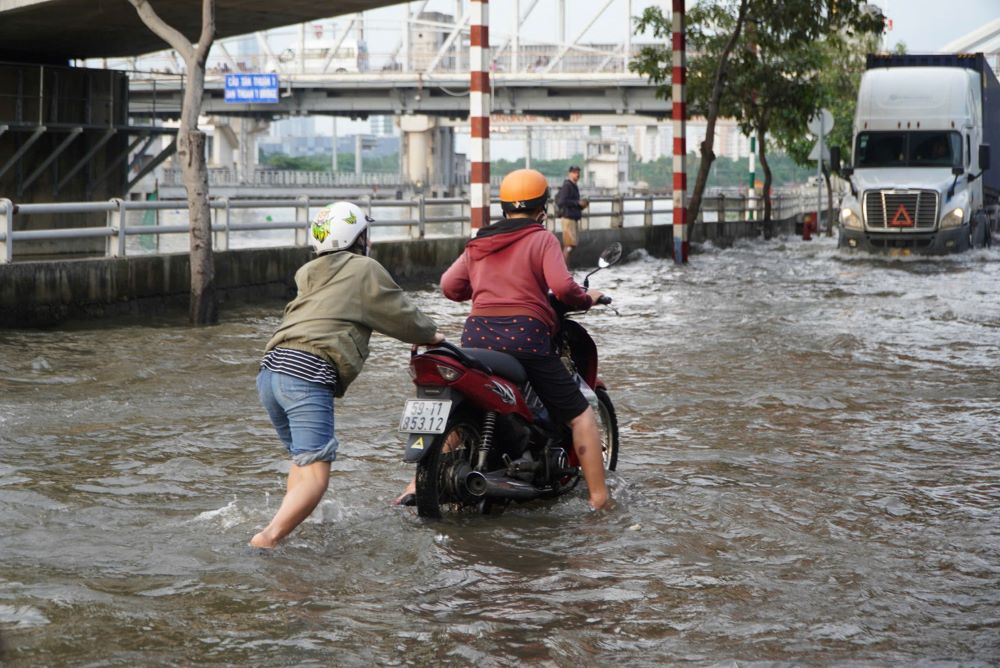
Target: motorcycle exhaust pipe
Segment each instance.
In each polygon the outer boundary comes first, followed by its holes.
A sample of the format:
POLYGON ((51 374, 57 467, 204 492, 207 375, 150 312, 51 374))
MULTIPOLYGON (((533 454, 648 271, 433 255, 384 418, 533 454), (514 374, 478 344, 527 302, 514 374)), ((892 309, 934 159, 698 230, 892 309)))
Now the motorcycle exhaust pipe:
POLYGON ((477 471, 472 471, 466 476, 465 481, 466 488, 472 496, 480 498, 501 498, 522 501, 532 500, 541 496, 545 493, 529 483, 506 476, 501 472, 493 472, 485 474, 477 471))

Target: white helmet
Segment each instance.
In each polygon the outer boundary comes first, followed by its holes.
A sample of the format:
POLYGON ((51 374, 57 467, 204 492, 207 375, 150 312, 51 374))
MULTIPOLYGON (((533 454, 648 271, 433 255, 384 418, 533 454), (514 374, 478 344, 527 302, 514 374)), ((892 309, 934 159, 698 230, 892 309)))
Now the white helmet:
POLYGON ((358 206, 350 202, 340 201, 322 207, 312 221, 309 232, 309 240, 310 244, 317 254, 321 254, 351 248, 360 236, 367 231, 369 224, 374 221, 358 206))

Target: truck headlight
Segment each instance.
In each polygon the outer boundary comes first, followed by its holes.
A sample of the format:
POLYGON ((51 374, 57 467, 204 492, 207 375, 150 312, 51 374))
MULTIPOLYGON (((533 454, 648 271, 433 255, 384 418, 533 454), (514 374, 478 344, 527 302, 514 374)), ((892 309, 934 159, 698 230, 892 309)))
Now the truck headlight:
POLYGON ((941 221, 940 226, 942 228, 956 227, 962 225, 964 221, 964 211, 962 207, 957 207, 944 216, 941 221))
POLYGON ((845 228, 862 229, 862 225, 860 217, 850 208, 843 208, 840 213, 840 219, 845 228))

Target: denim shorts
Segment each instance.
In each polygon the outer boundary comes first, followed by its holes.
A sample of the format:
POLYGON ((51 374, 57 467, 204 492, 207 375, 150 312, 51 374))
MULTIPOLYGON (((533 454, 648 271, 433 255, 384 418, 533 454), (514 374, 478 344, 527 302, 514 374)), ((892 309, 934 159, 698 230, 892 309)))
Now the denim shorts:
POLYGON ((339 443, 334 434, 334 390, 329 386, 300 379, 290 375, 262 368, 257 377, 257 388, 260 399, 280 439, 287 449, 296 465, 305 466, 317 461, 334 461, 339 443))

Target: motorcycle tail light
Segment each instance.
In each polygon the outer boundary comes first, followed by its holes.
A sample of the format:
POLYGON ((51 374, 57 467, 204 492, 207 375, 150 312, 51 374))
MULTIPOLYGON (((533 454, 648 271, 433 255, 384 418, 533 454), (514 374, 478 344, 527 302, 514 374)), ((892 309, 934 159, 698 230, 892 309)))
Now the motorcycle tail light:
POLYGON ((438 364, 436 368, 441 377, 447 381, 452 382, 458 379, 462 375, 460 371, 452 367, 444 365, 438 364))
POLYGON ((465 371, 460 367, 452 366, 434 356, 421 355, 413 358, 410 364, 410 374, 415 384, 421 386, 441 386, 450 384, 461 377, 465 371))

